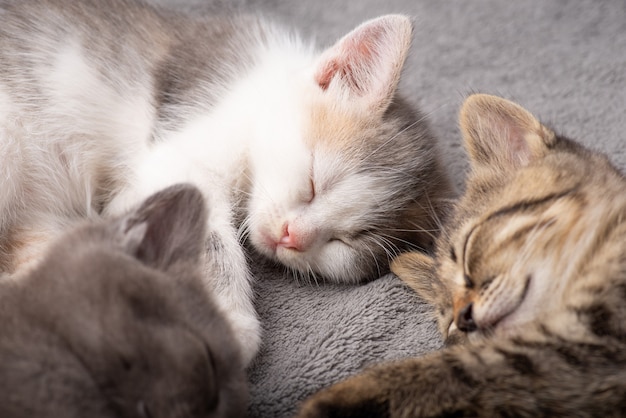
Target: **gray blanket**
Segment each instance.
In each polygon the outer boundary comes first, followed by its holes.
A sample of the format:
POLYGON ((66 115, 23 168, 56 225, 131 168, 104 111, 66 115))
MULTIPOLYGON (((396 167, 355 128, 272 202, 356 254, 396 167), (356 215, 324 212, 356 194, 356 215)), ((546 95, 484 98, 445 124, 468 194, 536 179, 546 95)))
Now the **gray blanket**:
MULTIPOLYGON (((622 0, 526 0, 517 2, 502 0, 299 0, 223 0, 221 5, 212 0, 213 6, 234 5, 247 11, 258 10, 314 36, 322 43, 329 44, 362 21, 386 13, 404 13, 415 17, 415 30, 413 46, 401 87, 403 93, 428 114, 435 133, 440 137, 442 154, 458 187, 462 191, 463 175, 467 166, 457 125, 457 113, 463 98, 472 91, 501 95, 525 106, 545 123, 595 149, 605 151, 619 167, 626 167, 626 44, 626 2, 622 0)), ((367 365, 391 359, 420 355, 441 346, 434 324, 428 319, 427 308, 391 274, 363 286, 308 286, 296 284, 290 277, 255 259, 257 306, 265 328, 264 347, 249 373, 252 397, 249 412, 252 417, 289 417, 303 398, 322 387, 357 372, 367 365)), ((183 3, 192 7, 207 7, 207 0, 158 0, 165 4, 183 3)))

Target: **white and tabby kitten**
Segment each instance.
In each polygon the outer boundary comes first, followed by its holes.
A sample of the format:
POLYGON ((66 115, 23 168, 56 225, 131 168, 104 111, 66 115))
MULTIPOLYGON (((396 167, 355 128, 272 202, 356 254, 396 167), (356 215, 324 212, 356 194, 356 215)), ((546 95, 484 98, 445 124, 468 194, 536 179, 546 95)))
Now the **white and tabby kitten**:
POLYGON ((34 0, 0 2, 0 241, 0 268, 9 274, 37 262, 42 246, 77 218, 120 214, 157 190, 181 181, 197 185, 209 201, 211 230, 206 243, 227 256, 213 258, 206 270, 220 273, 206 280, 232 321, 248 361, 254 356, 260 341, 260 327, 253 308, 250 276, 239 238, 247 238, 258 251, 307 277, 316 276, 347 284, 372 277, 388 268, 388 256, 405 246, 429 247, 440 200, 450 189, 436 156, 434 141, 420 115, 396 96, 396 88, 411 39, 411 24, 407 16, 391 15, 366 22, 321 53, 289 32, 256 17, 192 17, 163 12, 139 1, 121 0, 34 0))

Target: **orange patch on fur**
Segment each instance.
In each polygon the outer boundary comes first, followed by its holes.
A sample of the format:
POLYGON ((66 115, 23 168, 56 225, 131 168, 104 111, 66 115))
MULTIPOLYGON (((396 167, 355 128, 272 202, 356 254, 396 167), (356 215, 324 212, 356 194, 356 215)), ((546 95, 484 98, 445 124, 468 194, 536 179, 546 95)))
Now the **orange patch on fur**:
POLYGON ((320 146, 334 150, 341 151, 354 146, 355 142, 367 137, 375 127, 373 119, 355 109, 349 109, 347 104, 332 103, 328 100, 315 100, 311 104, 308 123, 305 127, 305 139, 310 147, 320 146))
POLYGON ((470 303, 474 302, 476 297, 475 292, 469 292, 465 291, 467 292, 458 293, 453 296, 453 318, 455 323, 460 311, 470 303))
POLYGON ((11 274, 24 271, 33 267, 41 260, 47 244, 52 240, 53 234, 49 232, 39 231, 35 231, 13 230, 8 234, 8 238, 2 248, 4 254, 0 263, 0 268, 7 273, 11 274))

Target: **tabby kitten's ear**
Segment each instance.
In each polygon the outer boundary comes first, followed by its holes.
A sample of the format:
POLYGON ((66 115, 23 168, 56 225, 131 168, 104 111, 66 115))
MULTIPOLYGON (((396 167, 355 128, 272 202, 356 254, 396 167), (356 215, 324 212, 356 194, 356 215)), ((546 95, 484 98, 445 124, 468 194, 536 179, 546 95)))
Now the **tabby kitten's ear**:
POLYGON ((390 267, 392 272, 411 288, 425 301, 430 304, 435 306, 439 305, 440 293, 448 291, 445 288, 434 274, 434 262, 433 258, 425 254, 418 252, 408 252, 401 254, 393 260, 390 267))
POLYGON ((206 210, 203 196, 198 189, 190 185, 181 184, 169 187, 153 195, 147 199, 135 210, 125 216, 117 227, 119 241, 127 252, 131 254, 147 265, 163 271, 168 271, 178 263, 190 262, 195 265, 201 254, 205 234, 206 210))
POLYGON ((431 306, 435 307, 435 314, 439 329, 442 336, 447 345, 456 344, 462 342, 463 337, 458 336, 459 332, 453 322, 453 311, 452 296, 447 286, 440 279, 435 270, 435 261, 431 256, 418 252, 407 252, 400 255, 393 260, 390 267, 392 272, 416 292, 418 296, 431 306))
POLYGON ((475 94, 466 99, 460 111, 460 124, 465 143, 473 168, 485 167, 490 169, 495 168, 505 170, 513 169, 525 166, 537 158, 541 158, 556 141, 556 136, 550 129, 544 126, 529 112, 515 103, 498 97, 482 94, 475 94))
POLYGON ((412 34, 412 23, 408 17, 401 15, 387 15, 363 23, 323 53, 315 71, 315 80, 322 89, 340 98, 347 98, 364 106, 364 110, 381 115, 390 104, 396 89, 404 62, 410 46, 412 34))

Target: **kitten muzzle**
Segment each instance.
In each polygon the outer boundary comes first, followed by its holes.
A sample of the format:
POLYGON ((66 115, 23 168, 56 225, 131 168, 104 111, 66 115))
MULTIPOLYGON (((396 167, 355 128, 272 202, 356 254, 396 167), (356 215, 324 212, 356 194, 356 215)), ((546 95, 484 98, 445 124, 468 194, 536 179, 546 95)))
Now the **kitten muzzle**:
POLYGON ((456 319, 457 328, 462 331, 467 333, 475 331, 478 328, 473 318, 473 313, 472 315, 473 307, 473 302, 471 302, 463 307, 459 312, 456 319))

